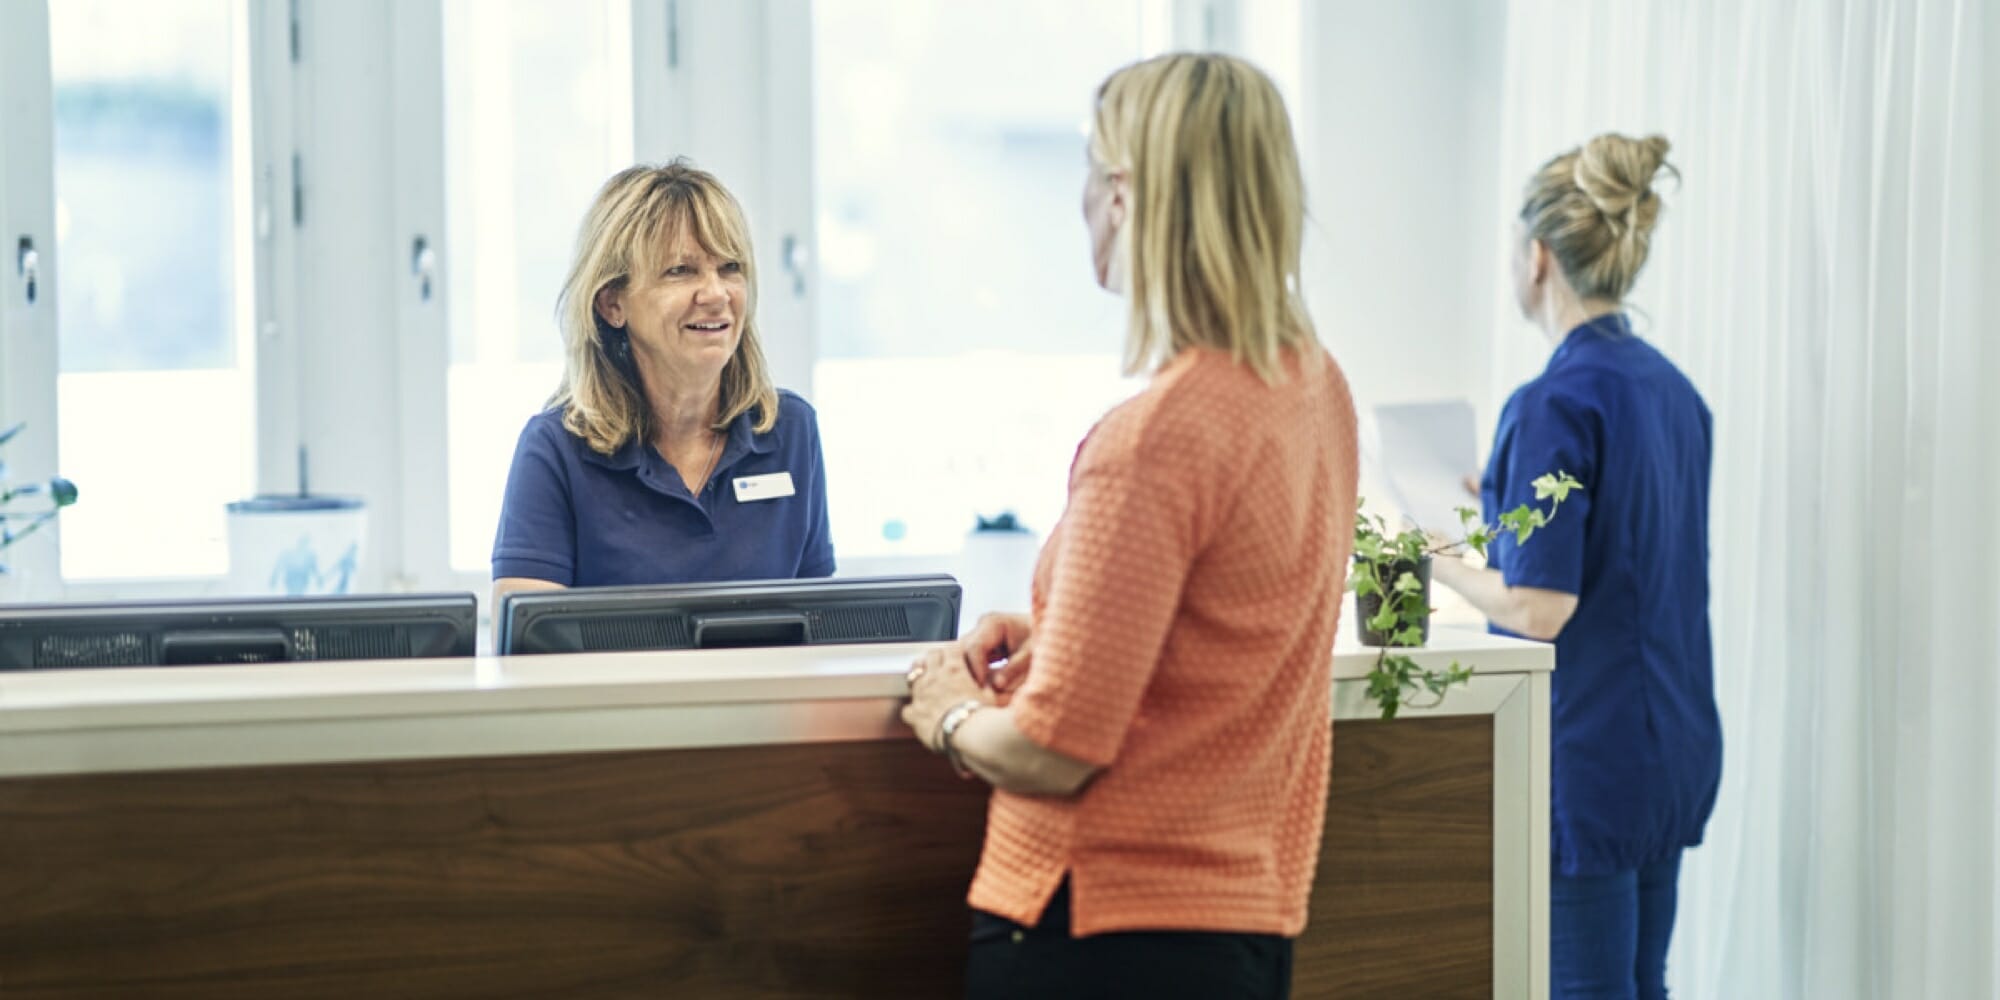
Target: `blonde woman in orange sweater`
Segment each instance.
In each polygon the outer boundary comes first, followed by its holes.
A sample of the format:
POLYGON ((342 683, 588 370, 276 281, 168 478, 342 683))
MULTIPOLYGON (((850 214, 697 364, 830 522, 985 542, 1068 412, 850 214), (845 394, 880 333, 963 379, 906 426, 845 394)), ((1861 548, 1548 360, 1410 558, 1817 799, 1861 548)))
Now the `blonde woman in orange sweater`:
POLYGON ((1322 829, 1329 769, 1331 656, 1354 524, 1356 423, 1345 377, 1319 342, 1297 290, 1304 214, 1300 171, 1286 112, 1272 81, 1249 64, 1226 56, 1176 54, 1128 66, 1105 81, 1097 95, 1083 203, 1099 283, 1130 300, 1127 368, 1152 373, 1148 388, 1104 416, 1077 451, 1065 515, 1040 555, 1029 615, 986 617, 959 643, 913 663, 906 721, 920 741, 995 788, 982 859, 970 890, 974 927, 968 972, 969 997, 1287 997, 1293 939, 1303 928, 1322 829))

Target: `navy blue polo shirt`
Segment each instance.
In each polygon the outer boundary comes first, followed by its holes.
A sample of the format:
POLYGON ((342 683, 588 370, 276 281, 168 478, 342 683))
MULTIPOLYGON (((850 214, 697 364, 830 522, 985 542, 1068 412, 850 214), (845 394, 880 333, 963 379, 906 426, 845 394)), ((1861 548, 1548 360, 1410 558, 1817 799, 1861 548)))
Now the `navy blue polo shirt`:
POLYGON ((562 426, 561 412, 552 408, 530 419, 520 437, 508 480, 493 556, 493 577, 522 577, 580 586, 756 580, 831 576, 835 566, 829 531, 823 459, 814 409, 798 395, 780 390, 778 420, 767 434, 752 431, 753 409, 731 422, 715 471, 699 497, 690 493, 677 470, 648 443, 631 441, 609 456, 600 454, 562 426), (739 499, 738 480, 789 472, 794 493, 768 499, 739 499))
POLYGON ((1712 439, 1711 414, 1689 380, 1650 344, 1632 334, 1627 317, 1613 313, 1570 331, 1540 376, 1519 389, 1503 408, 1481 494, 1486 519, 1534 500, 1533 478, 1565 470, 1584 484, 1524 546, 1507 535, 1490 546, 1490 562, 1510 584, 1577 595, 1577 611, 1557 638, 1552 710, 1552 848, 1555 871, 1566 876, 1603 875, 1643 866, 1699 843, 1719 786, 1722 750, 1719 717, 1713 693, 1708 573, 1708 516, 1712 439))

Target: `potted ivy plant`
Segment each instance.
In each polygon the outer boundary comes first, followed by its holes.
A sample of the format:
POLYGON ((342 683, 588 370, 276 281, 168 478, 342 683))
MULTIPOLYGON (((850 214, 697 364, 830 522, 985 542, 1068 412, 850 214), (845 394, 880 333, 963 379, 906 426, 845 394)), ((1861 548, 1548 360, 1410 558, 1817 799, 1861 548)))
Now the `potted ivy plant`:
POLYGON ((1394 719, 1402 706, 1425 707, 1439 703, 1451 687, 1470 681, 1472 670, 1455 662, 1442 671, 1421 667, 1411 657, 1394 651, 1424 646, 1429 634, 1432 559, 1440 555, 1456 557, 1468 549, 1484 556, 1489 542, 1503 531, 1514 534, 1517 544, 1524 544, 1553 518, 1564 500, 1583 486, 1568 473, 1560 471, 1534 479, 1536 501, 1550 501, 1546 510, 1525 503, 1500 515, 1495 524, 1481 523, 1477 510, 1458 508, 1462 529, 1458 538, 1437 538, 1413 529, 1392 531, 1383 515, 1358 508, 1352 571, 1348 583, 1355 597, 1355 611, 1361 643, 1380 649, 1368 679, 1368 695, 1380 707, 1382 719, 1394 719))
MULTIPOLYGON (((19 485, 9 485, 6 464, 0 461, 0 551, 8 548, 56 518, 61 509, 76 503, 78 496, 77 487, 69 480, 59 476, 19 485)), ((17 424, 0 433, 0 446, 4 446, 24 429, 25 424, 17 424)), ((5 564, 0 562, 0 573, 6 572, 5 564)))

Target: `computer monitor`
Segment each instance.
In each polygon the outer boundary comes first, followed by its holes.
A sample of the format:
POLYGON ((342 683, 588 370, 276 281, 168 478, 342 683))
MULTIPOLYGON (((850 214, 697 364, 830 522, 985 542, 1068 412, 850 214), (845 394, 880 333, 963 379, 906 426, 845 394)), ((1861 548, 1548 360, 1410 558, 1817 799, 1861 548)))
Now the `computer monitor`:
POLYGON ((956 637, 962 588, 950 575, 797 580, 582 588, 521 592, 506 595, 500 608, 499 653, 532 654, 635 650, 671 650, 951 640, 956 637))
POLYGON ((166 666, 471 656, 475 653, 476 599, 471 593, 402 595, 239 598, 0 606, 0 670, 166 666))

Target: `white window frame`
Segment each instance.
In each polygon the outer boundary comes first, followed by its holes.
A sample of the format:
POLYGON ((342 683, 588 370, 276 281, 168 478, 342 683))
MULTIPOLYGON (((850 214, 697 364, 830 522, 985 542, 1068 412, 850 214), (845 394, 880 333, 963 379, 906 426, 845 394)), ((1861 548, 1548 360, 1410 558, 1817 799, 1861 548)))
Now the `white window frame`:
MULTIPOLYGON (((442 5, 436 0, 373 5, 327 0, 249 0, 257 491, 281 494, 295 489, 300 446, 310 453, 315 490, 363 495, 369 502, 368 588, 489 591, 489 575, 450 568, 445 387, 448 355, 443 128, 442 5), (410 256, 419 235, 437 256, 430 299, 422 298, 410 256), (384 329, 344 329, 340 309, 369 301, 384 329), (329 186, 381 197, 349 199, 332 209, 329 186), (386 40, 387 73, 364 57, 386 40), (294 190, 306 209, 303 226, 293 218, 294 190), (354 101, 381 114, 354 113, 354 101), (350 399, 359 375, 363 400, 350 399)), ((811 0, 632 0, 634 150, 644 163, 686 156, 724 178, 747 207, 761 275, 760 328, 778 382, 811 398, 816 349, 811 0)), ((53 187, 47 0, 9 0, 0 11, 0 191, 0 421, 27 420, 34 429, 0 452, 18 478, 55 471, 56 329, 53 187), (32 309, 23 304, 12 257, 23 234, 40 251, 42 296, 32 309)), ((63 583, 59 575, 59 527, 48 542, 21 545, 3 557, 21 571, 0 583, 0 596, 66 600, 219 593, 224 577, 63 583)), ((1235 49, 1242 18, 1272 4, 1294 10, 1298 0, 1173 0, 1172 42, 1180 47, 1235 49)), ((842 560, 843 575, 905 571, 912 560, 842 560)))
MULTIPOLYGON (((760 0, 740 6, 764 8, 759 47, 769 61, 768 87, 789 92, 767 94, 761 178, 781 231, 803 233, 807 248, 815 247, 812 88, 813 84, 811 0, 760 0)), ((1241 5, 1292 9, 1302 0, 1171 0, 1166 41, 1179 50, 1239 51, 1241 5)), ((957 571, 954 557, 933 555, 855 556, 836 553, 840 576, 868 576, 957 571)), ((809 395, 812 368, 817 359, 813 285, 799 303, 799 313, 785 317, 787 330, 796 324, 795 346, 804 365, 787 380, 780 370, 780 383, 809 395)), ((764 312, 773 299, 769 292, 760 303, 760 328, 769 331, 779 328, 764 312)), ((692 3, 725 3, 729 0, 676 0, 684 10, 692 3)), ((713 106, 697 99, 692 106, 698 110, 713 106)), ((761 244, 767 237, 760 231, 760 257, 766 256, 761 244)))
POLYGON ((397 101, 392 123, 395 202, 392 222, 395 245, 409 259, 397 261, 403 271, 397 292, 398 388, 401 449, 401 563, 391 583, 396 589, 465 590, 479 594, 482 617, 490 587, 484 578, 455 572, 450 565, 447 380, 449 361, 448 303, 452 294, 446 263, 451 252, 446 230, 443 6, 441 0, 409 0, 393 5, 391 69, 397 101), (420 238, 432 250, 431 297, 425 301, 415 251, 420 238))
MULTIPOLYGON (((0 4, 0 242, 0 390, 0 426, 25 421, 30 429, 0 451, 14 479, 41 479, 56 472, 57 268, 55 241, 52 87, 48 11, 42 0, 0 4), (30 242, 37 257, 36 299, 29 305, 19 259, 23 239, 30 242)), ((11 572, 0 580, 0 594, 11 600, 53 599, 60 596, 59 519, 49 534, 0 552, 11 572)))
POLYGON ((723 180, 743 204, 750 223, 760 278, 759 329, 775 381, 810 398, 814 345, 812 322, 817 270, 812 192, 810 0, 633 0, 635 153, 639 161, 659 163, 684 155, 723 180), (742 128, 744 121, 762 122, 761 129, 742 128))
MULTIPOLYGON (((0 132, 9 140, 0 146, 0 230, 7 245, 5 274, 11 279, 18 240, 31 237, 40 256, 42 295, 28 308, 12 281, 0 321, 0 421, 26 421, 31 428, 2 452, 15 479, 38 479, 57 472, 58 317, 55 284, 61 264, 54 247, 53 94, 47 0, 18 0, 0 5, 0 132)), ((246 0, 249 41, 249 87, 253 221, 252 262, 256 333, 255 410, 259 488, 271 488, 274 456, 295 456, 298 425, 296 367, 293 362, 296 324, 295 237, 286 208, 292 186, 293 68, 286 57, 293 32, 290 0, 246 0)), ((0 588, 8 598, 35 600, 97 600, 131 597, 198 595, 222 590, 226 575, 211 575, 121 580, 64 580, 60 571, 60 518, 46 535, 6 551, 3 561, 17 570, 0 588)), ((88 502, 90 484, 82 483, 83 502, 88 502)), ((275 468, 296 468, 288 457, 275 468)))
MULTIPOLYGON (((810 120, 810 36, 782 30, 789 24, 810 24, 807 0, 632 0, 634 152, 638 162, 660 163, 683 155, 723 178, 747 208, 760 271, 759 327, 777 382, 809 396, 813 361, 812 294, 816 286, 810 171, 771 153, 781 148, 809 158, 811 144, 797 123, 810 120), (752 131, 739 127, 744 120, 761 120, 765 127, 752 131)), ((456 571, 450 564, 444 389, 449 359, 444 303, 453 292, 440 265, 434 300, 426 310, 405 302, 399 318, 402 427, 405 584, 426 589, 469 590, 484 597, 490 592, 490 573, 456 571)), ((443 235, 444 189, 442 135, 441 3, 437 0, 408 0, 395 5, 396 143, 398 232, 431 232, 440 259, 452 252, 443 235)))

